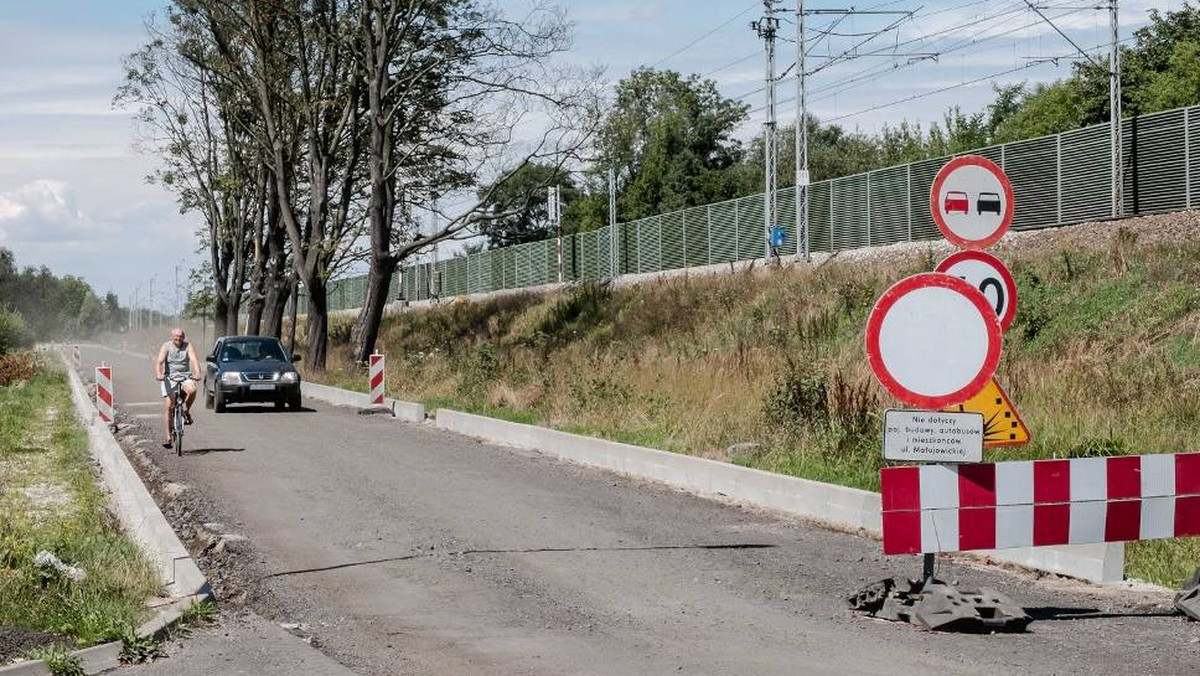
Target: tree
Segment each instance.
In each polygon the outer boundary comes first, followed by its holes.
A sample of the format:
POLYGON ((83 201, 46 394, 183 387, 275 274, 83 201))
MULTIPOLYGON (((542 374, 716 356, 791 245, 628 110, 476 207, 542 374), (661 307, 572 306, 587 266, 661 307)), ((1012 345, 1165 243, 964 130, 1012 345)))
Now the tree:
MULTIPOLYGON (((554 165, 542 163, 530 163, 511 172, 511 179, 494 191, 488 211, 494 218, 482 226, 481 233, 487 236, 489 248, 497 248, 546 239, 555 235, 554 226, 549 217, 547 187, 561 186, 561 197, 564 205, 574 203, 579 196, 579 192, 569 174, 554 165)), ((569 231, 568 221, 564 214, 563 223, 564 229, 569 231)), ((488 186, 479 190, 480 197, 492 187, 488 186)))
POLYGON ((351 333, 356 361, 366 361, 374 349, 391 279, 402 260, 437 242, 515 215, 530 196, 508 208, 495 208, 497 194, 508 189, 526 165, 551 159, 556 172, 589 134, 579 128, 577 116, 589 88, 551 70, 548 58, 568 47, 568 27, 560 13, 538 5, 518 21, 510 20, 499 9, 474 0, 438 2, 365 0, 359 5, 354 44, 355 60, 365 87, 366 162, 369 199, 367 206, 370 246, 366 298, 351 333), (436 196, 476 185, 501 163, 510 167, 476 195, 476 200, 452 215, 437 209, 436 196), (427 236, 418 234, 413 219, 404 217, 415 206, 438 212, 441 226, 427 236), (539 138, 517 143, 516 132, 528 114, 537 111, 548 119, 539 138))
POLYGON ((136 106, 143 150, 157 154, 164 166, 149 178, 175 194, 182 213, 199 213, 205 222, 198 234, 208 253, 216 300, 214 323, 219 336, 236 329, 249 270, 247 257, 262 225, 261 212, 267 196, 267 175, 252 154, 256 149, 236 120, 235 110, 245 111, 245 99, 239 99, 236 91, 224 86, 206 64, 214 58, 212 44, 205 40, 203 26, 187 11, 172 11, 169 16, 170 30, 166 32, 151 24, 147 28, 154 38, 143 48, 125 58, 125 80, 114 99, 119 105, 136 106))
POLYGON ((617 84, 613 107, 604 114, 595 146, 597 182, 607 180, 602 176, 609 166, 617 170, 618 210, 623 219, 629 220, 737 196, 737 181, 718 180, 713 174, 725 172, 742 159, 743 149, 732 133, 747 117, 750 106, 721 96, 714 81, 701 79, 698 75, 683 76, 675 72, 640 68, 617 84))

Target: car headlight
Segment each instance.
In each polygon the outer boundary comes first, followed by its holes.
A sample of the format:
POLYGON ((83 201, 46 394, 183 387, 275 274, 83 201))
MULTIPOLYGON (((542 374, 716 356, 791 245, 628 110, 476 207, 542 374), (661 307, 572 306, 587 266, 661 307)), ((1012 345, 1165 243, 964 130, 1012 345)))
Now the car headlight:
POLYGON ((221 382, 224 384, 235 384, 240 383, 241 377, 240 372, 232 371, 222 373, 221 378, 221 382))
POLYGON ((293 372, 286 372, 282 373, 280 380, 285 383, 295 383, 299 381, 299 377, 297 372, 291 371, 293 372))

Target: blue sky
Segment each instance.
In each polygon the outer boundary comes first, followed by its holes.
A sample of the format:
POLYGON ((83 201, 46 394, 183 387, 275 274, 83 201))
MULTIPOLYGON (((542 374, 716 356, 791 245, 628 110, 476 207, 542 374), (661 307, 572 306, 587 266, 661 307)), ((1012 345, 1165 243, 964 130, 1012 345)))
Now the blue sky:
MULTIPOLYGON (((121 80, 121 58, 144 42, 143 19, 166 3, 159 0, 0 0, 0 245, 12 249, 21 265, 48 265, 58 274, 75 274, 88 280, 99 293, 115 290, 126 304, 137 286, 144 298, 154 278, 157 308, 172 308, 175 267, 198 265, 194 232, 201 224, 196 216, 180 216, 171 196, 143 180, 154 168, 154 159, 134 151, 130 112, 112 109, 111 100, 121 80)), ((911 16, 874 15, 845 18, 811 52, 808 71, 896 20, 896 27, 858 50, 890 53, 844 61, 810 77, 810 107, 818 117, 867 132, 904 119, 929 124, 954 104, 969 112, 982 110, 991 99, 992 83, 1049 81, 1069 74, 1069 60, 1024 67, 1041 58, 1071 55, 1074 49, 1019 0, 927 0, 920 2, 869 0, 865 3, 809 2, 808 8, 858 6, 883 10, 919 10, 911 16), (940 54, 912 64, 891 52, 940 54)), ((762 3, 738 0, 558 0, 575 24, 574 49, 562 58, 573 63, 604 66, 606 81, 614 82, 642 64, 714 78, 725 95, 747 101, 754 111, 737 136, 749 140, 763 124, 763 47, 748 23, 762 14, 762 3)), ((1045 11, 1082 48, 1098 47, 1107 39, 1107 12, 1091 10, 1086 2, 1054 0, 1045 11)), ((1180 2, 1122 1, 1122 38, 1147 21, 1147 9, 1173 10, 1180 2)), ((794 120, 793 80, 779 84, 777 112, 782 123, 794 120)), ((781 38, 794 39, 794 2, 783 2, 781 38)), ((793 64, 795 42, 778 42, 778 71, 793 64)), ((813 16, 807 22, 814 32, 828 27, 834 16, 813 16)), ((517 6, 529 0, 504 0, 500 6, 517 6)))

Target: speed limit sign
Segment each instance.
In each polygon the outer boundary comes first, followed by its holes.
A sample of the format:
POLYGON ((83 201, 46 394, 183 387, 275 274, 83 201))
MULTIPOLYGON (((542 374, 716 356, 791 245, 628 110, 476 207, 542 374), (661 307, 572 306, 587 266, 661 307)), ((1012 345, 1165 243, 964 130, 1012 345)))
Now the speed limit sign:
POLYGON ((936 267, 936 271, 963 279, 982 293, 995 310, 1003 330, 1007 330, 1015 317, 1017 302, 1017 288, 1014 278, 1003 262, 988 253, 976 250, 968 250, 955 253, 945 259, 936 267))

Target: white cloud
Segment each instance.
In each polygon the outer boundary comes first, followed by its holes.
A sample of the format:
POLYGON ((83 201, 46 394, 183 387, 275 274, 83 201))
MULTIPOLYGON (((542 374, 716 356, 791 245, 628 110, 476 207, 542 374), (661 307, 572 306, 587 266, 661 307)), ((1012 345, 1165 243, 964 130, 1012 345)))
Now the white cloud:
POLYGON ((38 179, 20 186, 13 191, 0 193, 0 239, 15 246, 27 243, 52 242, 71 244, 94 238, 108 230, 77 208, 74 191, 64 182, 46 179, 38 179))

